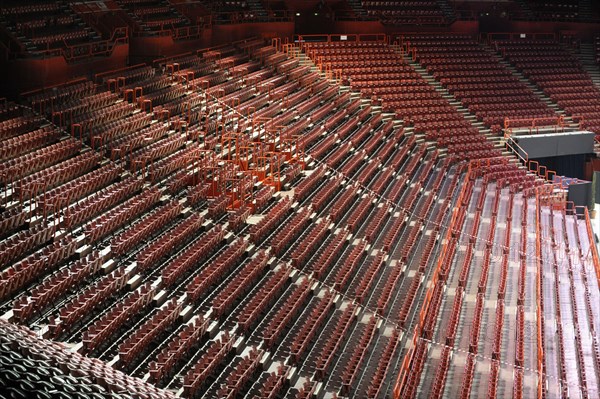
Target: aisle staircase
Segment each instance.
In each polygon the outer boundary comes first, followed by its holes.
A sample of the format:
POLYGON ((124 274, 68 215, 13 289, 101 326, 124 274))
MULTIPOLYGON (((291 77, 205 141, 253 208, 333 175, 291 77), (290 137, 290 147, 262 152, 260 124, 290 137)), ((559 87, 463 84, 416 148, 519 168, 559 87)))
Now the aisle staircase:
POLYGON ((595 86, 600 89, 600 65, 596 61, 596 54, 595 47, 593 43, 581 43, 580 46, 579 52, 573 52, 578 58, 583 68, 590 76, 595 86))

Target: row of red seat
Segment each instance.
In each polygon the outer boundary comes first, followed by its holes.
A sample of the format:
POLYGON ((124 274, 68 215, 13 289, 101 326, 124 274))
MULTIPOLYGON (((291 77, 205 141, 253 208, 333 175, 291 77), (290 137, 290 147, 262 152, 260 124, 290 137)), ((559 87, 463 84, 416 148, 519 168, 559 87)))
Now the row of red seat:
MULTIPOLYGON (((146 157, 145 152, 146 148, 150 151, 154 150, 162 144, 165 144, 168 133, 168 126, 160 123, 157 123, 131 133, 114 140, 104 143, 102 136, 95 136, 91 139, 96 140, 98 137, 101 141, 101 145, 106 144, 106 154, 111 156, 111 158, 124 158, 128 155, 131 171, 135 172, 139 170, 145 171, 148 162, 153 161, 148 157, 146 157)), ((99 143, 93 142, 94 147, 99 143)))
MULTIPOLYGON (((481 321, 483 313, 483 309, 485 300, 485 290, 486 284, 480 282, 479 287, 483 287, 484 291, 480 291, 477 295, 477 299, 469 337, 469 352, 473 354, 477 354, 478 352, 479 337, 481 325, 481 321)), ((485 270, 482 274, 481 280, 487 281, 488 270, 485 270)), ((517 347, 519 344, 519 338, 518 336, 519 332, 517 332, 517 347)))
MULTIPOLYGON (((56 142, 61 136, 60 132, 51 126, 44 126, 44 127, 22 134, 11 137, 3 137, 3 141, 0 141, 0 160, 5 161, 22 155, 56 142)), ((11 135, 21 130, 15 127, 16 128, 4 130, 1 134, 5 132, 7 136, 11 135)), ((23 127, 31 127, 31 124, 24 124, 23 127)))
POLYGON ((17 259, 46 243, 54 237, 55 229, 53 226, 46 226, 42 224, 38 224, 7 238, 0 242, 0 266, 7 266, 17 259))
POLYGON ((0 182, 6 184, 11 180, 15 180, 41 170, 56 163, 69 158, 78 153, 81 149, 81 143, 73 139, 68 139, 40 149, 32 153, 20 156, 4 162, 0 165, 0 182))
POLYGON ((196 346, 204 336, 209 326, 209 319, 205 319, 197 316, 191 324, 187 324, 177 336, 167 344, 167 346, 156 356, 156 360, 149 363, 149 374, 152 380, 158 382, 171 375, 175 366, 183 360, 187 352, 196 346))
POLYGON ((120 344, 118 349, 119 355, 119 361, 127 369, 131 368, 134 360, 147 351, 149 346, 155 338, 159 337, 177 321, 183 308, 183 303, 178 303, 177 299, 173 299, 155 313, 143 324, 139 327, 120 344))
POLYGON ((291 371, 290 367, 280 363, 277 368, 277 372, 270 372, 260 388, 258 397, 262 399, 274 399, 280 396, 283 389, 288 379, 288 377, 291 371))
POLYGON ((159 190, 155 188, 151 188, 133 197, 116 207, 89 222, 82 228, 88 243, 93 243, 113 232, 120 227, 131 220, 136 218, 147 211, 159 201, 161 194, 159 190))
POLYGON ((72 180, 88 172, 97 166, 101 162, 102 158, 101 154, 92 151, 88 151, 73 157, 54 165, 50 166, 21 179, 18 186, 14 191, 21 194, 38 190, 39 185, 44 188, 43 193, 47 190, 72 180))
POLYGON ((307 318, 298 331, 294 336, 289 348, 289 351, 293 364, 298 364, 301 360, 303 356, 308 349, 310 344, 317 335, 325 322, 328 315, 333 307, 333 295, 328 289, 320 300, 319 299, 314 306, 310 308, 307 318))
POLYGON ((250 330, 252 326, 256 323, 261 314, 273 303, 277 300, 278 295, 282 292, 286 285, 291 271, 288 267, 281 265, 275 272, 271 273, 254 293, 250 299, 239 312, 235 318, 242 331, 246 332, 250 330))
MULTIPOLYGON (((359 185, 363 186, 367 186, 371 182, 374 175, 378 173, 381 166, 381 161, 376 158, 370 162, 359 172, 355 178, 359 185)), ((362 150, 365 152, 366 154, 366 150, 362 150)))
POLYGON ((333 269, 327 278, 326 282, 332 286, 336 290, 340 292, 344 292, 354 275, 356 271, 362 263, 366 255, 366 250, 368 243, 362 238, 351 250, 343 259, 344 259, 343 263, 336 263, 333 265, 333 269))
POLYGON ((179 246, 186 242, 193 237, 199 232, 204 222, 204 218, 197 214, 193 214, 189 217, 177 224, 157 239, 153 241, 137 255, 136 260, 138 271, 144 271, 156 265, 159 261, 172 252, 179 246))
POLYGON ((117 94, 107 91, 104 92, 101 92, 81 98, 75 97, 54 105, 52 113, 52 118, 53 122, 59 125, 64 126, 70 123, 71 117, 94 111, 112 104, 115 104, 119 97, 117 94))
POLYGON ((117 120, 122 119, 133 114, 135 109, 134 106, 126 102, 121 102, 98 110, 85 113, 72 118, 72 124, 81 126, 80 130, 86 132, 90 130, 101 130, 105 126, 117 120))
POLYGON ((110 163, 100 168, 74 179, 62 185, 44 193, 39 200, 39 204, 45 208, 52 208, 53 213, 58 211, 57 207, 60 205, 66 206, 99 190, 111 184, 121 174, 122 170, 119 166, 110 163))
POLYGON ((379 314, 384 315, 387 313, 388 307, 390 303, 393 299, 392 295, 394 294, 396 287, 399 282, 402 272, 402 268, 397 265, 395 267, 391 268, 390 271, 387 270, 383 273, 388 272, 387 277, 377 297, 372 299, 377 299, 375 309, 379 314))
MULTIPOLYGON (((117 84, 117 89, 121 86, 127 84, 131 84, 137 81, 144 81, 155 76, 156 74, 156 69, 148 65, 139 64, 134 67, 126 69, 118 70, 107 73, 102 73, 99 77, 97 74, 96 78, 103 83, 107 83, 109 90, 111 86, 109 82, 120 80, 123 82, 117 84)), ((195 57, 193 58, 197 59, 199 58, 195 57)))
POLYGON ((319 348, 319 354, 315 362, 315 369, 317 378, 321 379, 326 376, 336 353, 344 341, 355 319, 356 306, 349 302, 338 317, 335 326, 332 331, 332 335, 326 337, 322 347, 319 348))
POLYGON ((372 292, 372 288, 376 282, 376 278, 379 274, 379 273, 385 265, 384 257, 384 253, 378 253, 378 255, 370 261, 365 273, 362 277, 354 292, 355 300, 359 303, 363 303, 367 298, 368 293, 372 292))
POLYGON ((309 207, 303 207, 294 214, 284 226, 285 227, 278 230, 277 234, 270 239, 269 244, 270 244, 272 253, 276 256, 281 256, 297 238, 307 226, 310 221, 309 218, 313 210, 309 207))
POLYGON ((228 374, 224 382, 217 392, 218 398, 230 399, 234 399, 242 392, 244 392, 244 386, 249 381, 259 368, 261 364, 261 360, 265 352, 252 347, 246 356, 242 358, 233 366, 233 370, 228 374))
POLYGON ((225 215, 226 211, 231 202, 231 197, 225 194, 223 194, 209 202, 207 215, 212 219, 215 220, 225 215))
POLYGON ((196 302, 207 293, 212 286, 218 283, 223 276, 228 274, 234 266, 238 264, 244 255, 249 243, 245 240, 240 238, 227 246, 227 248, 221 252, 190 281, 186 287, 186 298, 189 298, 192 302, 196 302))
POLYGON ((352 353, 341 375, 341 380, 342 384, 340 390, 341 394, 348 394, 351 390, 351 388, 358 376, 366 356, 377 331, 377 327, 378 319, 372 315, 364 328, 358 341, 352 350, 352 353))
POLYGON ((152 212, 146 215, 133 225, 115 237, 111 241, 111 250, 115 255, 120 256, 125 254, 133 248, 155 234, 179 215, 183 208, 182 204, 178 201, 174 200, 156 209, 152 212))
POLYGON ((52 111, 54 105, 71 98, 79 98, 94 94, 96 90, 95 84, 92 81, 87 80, 83 81, 69 82, 65 84, 46 89, 27 95, 27 99, 35 110, 38 105, 41 113, 48 113, 52 111))
POLYGON ((89 286, 66 304, 60 308, 58 317, 50 316, 48 327, 53 337, 58 338, 65 332, 69 331, 86 316, 96 308, 103 305, 112 296, 124 288, 131 275, 125 271, 125 267, 120 267, 109 274, 104 276, 97 282, 89 286))
POLYGON ((415 348, 412 353, 412 362, 408 372, 407 379, 403 385, 401 395, 406 398, 414 398, 416 394, 421 377, 421 374, 425 363, 427 351, 428 350, 427 343, 423 340, 418 340, 415 348))
POLYGON ((26 221, 28 214, 27 212, 16 207, 6 210, 0 214, 0 232, 2 232, 0 236, 4 236, 10 233, 24 225, 26 221))
MULTIPOLYGON (((402 303, 398 317, 398 324, 403 328, 406 324, 409 313, 413 305, 418 290, 421 286, 423 277, 423 272, 420 267, 419 273, 414 276, 402 303)), ((421 262, 421 265, 423 265, 423 270, 427 261, 425 263, 421 262)), ((432 234, 432 238, 436 236, 432 234)))
MULTIPOLYGON (((374 192, 379 195, 382 195, 383 193, 389 186, 394 177, 395 170, 391 168, 384 168, 382 173, 375 179, 369 187, 374 192)), ((367 153, 372 153, 372 151, 367 151, 367 153)), ((381 154, 376 154, 379 155, 381 154)))
POLYGON ((84 331, 82 336, 82 340, 85 350, 92 352, 102 345, 105 345, 108 339, 117 332, 130 317, 148 306, 152 301, 157 292, 156 288, 153 288, 150 283, 146 283, 126 297, 121 301, 111 308, 84 331))
POLYGON ((187 195, 187 203, 192 206, 198 205, 202 202, 208 198, 209 189, 211 188, 210 184, 197 184, 192 186, 188 188, 187 195))
POLYGON ((314 253, 322 243, 329 231, 330 222, 329 218, 325 218, 318 223, 314 224, 303 234, 298 239, 298 243, 292 250, 289 257, 293 266, 299 269, 302 269, 308 260, 314 253))
POLYGON ((161 272, 161 281, 163 286, 170 287, 182 278, 185 274, 202 260, 204 260, 214 253, 223 240, 225 231, 219 225, 217 225, 201 236, 169 263, 161 272))
POLYGON ((258 190, 254 195, 254 213, 262 212, 266 207, 271 199, 275 191, 274 187, 265 185, 258 190))
MULTIPOLYGON (((38 314, 64 296, 66 292, 77 286, 94 275, 99 271, 102 264, 102 259, 99 255, 99 253, 95 251, 75 262, 67 268, 63 268, 58 272, 47 277, 38 285, 32 289, 29 297, 24 296, 17 299, 13 304, 13 312, 16 318, 21 322, 26 322, 31 318, 38 314)), ((76 243, 72 242, 71 246, 74 249, 76 243)))
MULTIPOLYGON (((131 163, 133 167, 137 161, 142 161, 148 163, 158 159, 163 158, 173 153, 185 145, 185 137, 178 135, 174 135, 149 145, 145 145, 131 155, 131 163)), ((154 130, 158 130, 160 135, 168 129, 162 126, 157 126, 158 129, 148 128, 154 130)), ((152 134, 149 131, 148 134, 152 134)))
POLYGON ((354 233, 361 225, 370 211, 373 204, 373 196, 367 195, 362 198, 359 202, 355 202, 352 206, 351 212, 348 220, 347 227, 350 232, 354 233))
POLYGON ((348 158, 344 164, 339 168, 339 172, 343 175, 347 177, 352 177, 355 173, 361 166, 365 160, 367 155, 363 149, 358 151, 354 152, 354 154, 348 158))
POLYGON ((242 205, 233 211, 229 213, 228 220, 228 229, 234 232, 240 232, 245 225, 246 221, 252 212, 250 206, 242 205))
POLYGON ((388 206, 384 203, 382 206, 378 207, 374 213, 369 217, 369 221, 364 232, 364 237, 369 243, 374 244, 384 226, 386 225, 390 215, 388 206))
MULTIPOLYGON (((0 121, 0 139, 4 140, 42 128, 42 126, 46 121, 41 116, 31 115, 22 115, 24 111, 20 108, 14 111, 18 114, 7 119, 0 121)), ((0 114, 3 112, 0 108, 0 114)))
POLYGON ((450 353, 451 355, 452 348, 446 346, 442 348, 440 356, 439 364, 438 364, 430 393, 433 397, 440 397, 443 393, 444 388, 446 383, 446 377, 448 370, 450 367, 451 358, 450 353))
POLYGON ((237 299, 250 290, 252 286, 264 273, 267 267, 268 258, 264 250, 260 250, 238 273, 234 275, 232 280, 221 290, 217 294, 211 301, 211 307, 218 318, 224 315, 233 305, 236 299, 237 299))
POLYGON ((95 144, 96 137, 105 145, 109 145, 114 141, 116 141, 121 138, 137 132, 150 125, 152 119, 152 115, 148 113, 144 113, 140 112, 108 123, 103 126, 102 129, 95 129, 92 138, 92 143, 95 144))
POLYGON ((109 209, 128 198, 136 192, 140 191, 143 185, 143 181, 130 177, 123 180, 97 192, 93 195, 78 203, 72 205, 68 207, 66 216, 64 220, 64 225, 68 227, 73 227, 78 226, 82 223, 109 209))
MULTIPOLYGON (((316 159, 323 159, 331 150, 339 139, 338 135, 334 133, 329 135, 315 146, 313 146, 309 152, 310 156, 316 159)), ((331 161, 327 160, 328 165, 334 164, 338 162, 349 150, 348 143, 344 146, 339 148, 329 157, 334 159, 331 161)), ((319 130, 319 136, 323 133, 319 130)))
POLYGON ((231 352, 234 343, 237 337, 225 331, 217 341, 212 341, 202 356, 183 378, 183 382, 184 392, 194 398, 196 394, 201 388, 207 379, 225 359, 227 355, 231 352))
POLYGON ((399 340, 399 332, 394 328, 391 336, 390 336, 386 345, 377 362, 377 367, 373 375, 366 393, 366 398, 372 399, 380 397, 380 394, 386 379, 387 374, 391 367, 391 360, 396 352, 399 340))
POLYGON ((304 305, 311 291, 312 280, 306 277, 304 277, 299 284, 294 287, 289 295, 281 305, 269 318, 265 326, 262 328, 261 337, 267 348, 272 347, 280 341, 281 336, 284 332, 287 325, 304 310, 304 305))
MULTIPOLYGON (((10 295, 24 287, 45 272, 55 269, 59 263, 75 253, 75 244, 72 237, 66 237, 55 241, 41 250, 32 254, 14 265, 4 270, 0 276, 0 299, 5 299, 10 295)), ((13 260, 49 241, 54 236, 54 228, 38 225, 25 232, 0 243, 0 252, 3 265, 7 265, 13 260)))
POLYGON ((309 267, 317 278, 323 277, 332 266, 339 258, 343 251, 347 243, 347 239, 349 234, 347 230, 343 230, 342 232, 335 234, 328 240, 318 256, 313 261, 309 267))
POLYGON ((329 181, 330 183, 321 187, 314 195, 310 202, 312 209, 317 212, 321 211, 331 200, 340 188, 342 181, 342 177, 331 179, 329 181))
POLYGON ((263 240, 285 217, 291 206, 291 201, 286 197, 275 204, 260 222, 251 226, 249 232, 251 241, 256 244, 263 240))

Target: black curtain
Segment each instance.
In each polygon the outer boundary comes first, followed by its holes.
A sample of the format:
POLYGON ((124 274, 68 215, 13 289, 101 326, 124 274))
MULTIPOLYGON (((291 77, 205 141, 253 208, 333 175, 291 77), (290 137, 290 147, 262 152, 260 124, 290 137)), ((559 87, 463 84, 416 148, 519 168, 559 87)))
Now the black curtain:
POLYGON ((585 154, 577 154, 575 155, 569 155, 552 157, 548 157, 535 159, 540 165, 544 166, 550 170, 556 171, 557 175, 562 176, 581 179, 583 180, 584 178, 585 154))

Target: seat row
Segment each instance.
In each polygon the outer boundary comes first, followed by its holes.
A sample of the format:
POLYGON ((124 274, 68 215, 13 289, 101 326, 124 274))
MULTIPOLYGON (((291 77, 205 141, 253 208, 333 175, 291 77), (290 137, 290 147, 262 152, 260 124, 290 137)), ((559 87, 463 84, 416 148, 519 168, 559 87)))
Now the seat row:
POLYGON ((299 284, 294 286, 291 292, 276 311, 270 315, 260 334, 263 341, 267 348, 271 348, 280 341, 281 336, 285 330, 286 326, 304 310, 304 305, 311 292, 311 286, 314 282, 305 276, 299 284))
POLYGON ((307 269, 312 270, 315 277, 319 279, 325 276, 326 274, 339 258, 343 252, 347 244, 347 240, 349 234, 347 230, 343 230, 337 234, 333 234, 331 238, 326 241, 326 243, 320 253, 314 258, 309 268, 307 269))
POLYGON ((130 369, 136 358, 144 354, 153 340, 160 336, 177 321, 183 308, 183 304, 176 301, 176 299, 173 299, 155 313, 143 324, 139 327, 120 344, 118 348, 119 356, 119 360, 125 369, 130 369))
POLYGON ((159 261, 175 250, 179 246, 191 239, 201 228, 205 218, 197 214, 193 214, 184 220, 178 223, 164 234, 153 241, 149 243, 149 245, 139 252, 136 258, 137 267, 140 272, 151 268, 159 263, 159 261))
POLYGON ((244 332, 248 332, 256 323, 262 313, 266 311, 269 306, 276 301, 278 296, 284 289, 288 282, 291 271, 288 267, 281 265, 278 269, 268 275, 257 290, 253 292, 253 294, 236 316, 235 319, 237 323, 244 332))
POLYGON ((58 317, 50 316, 48 325, 51 335, 56 338, 60 337, 62 333, 70 331, 72 327, 90 313, 96 308, 103 305, 108 299, 125 287, 130 275, 125 271, 125 267, 120 267, 109 274, 103 277, 97 282, 89 286, 66 304, 60 308, 58 317))
POLYGON ((253 347, 250 351, 233 366, 233 370, 228 374, 224 383, 217 392, 218 398, 233 399, 238 396, 242 392, 244 392, 244 387, 247 383, 259 369, 261 360, 264 354, 264 350, 259 350, 253 347))
POLYGON ((62 185, 48 191, 44 192, 40 199, 38 198, 39 203, 47 212, 50 207, 53 212, 57 212, 61 206, 67 206, 76 201, 98 191, 114 182, 122 172, 122 169, 118 166, 110 163, 76 178, 62 185))
POLYGON ((206 260, 219 247, 223 240, 225 232, 219 224, 197 239, 188 247, 164 267, 161 273, 161 282, 163 286, 168 287, 172 286, 184 276, 191 269, 201 261, 206 260))
POLYGON ((26 176, 30 174, 41 170, 56 163, 69 158, 78 153, 81 149, 81 143, 73 139, 68 139, 59 142, 59 143, 44 147, 32 153, 20 156, 4 162, 0 166, 0 182, 5 184, 9 182, 26 176))
POLYGON ((228 245, 226 249, 220 252, 209 264, 202 268, 198 274, 186 285, 186 298, 193 302, 197 302, 210 291, 211 286, 215 285, 225 276, 229 274, 233 268, 239 264, 244 255, 249 243, 244 239, 240 238, 228 245))
POLYGON ((32 289, 29 296, 23 296, 17 299, 13 304, 13 313, 18 320, 23 323, 41 312, 61 298, 73 287, 77 287, 99 271, 102 264, 102 259, 99 255, 99 253, 95 251, 75 262, 67 268, 63 268, 56 273, 50 275, 46 278, 38 285, 32 289))
MULTIPOLYGON (((5 299, 17 291, 22 289, 43 274, 53 270, 63 261, 71 256, 75 253, 76 246, 72 237, 66 237, 55 241, 41 250, 30 255, 19 262, 5 269, 0 276, 0 298, 5 299)), ((45 243, 51 239, 54 233, 54 227, 45 227, 39 225, 30 229, 20 237, 14 238, 9 243, 5 240, 0 243, 2 251, 4 265, 9 264, 13 260, 23 255, 28 251, 45 243)))
POLYGON ((345 367, 342 372, 341 379, 342 384, 340 390, 341 394, 348 394, 351 390, 351 388, 359 375, 360 367, 363 364, 368 353, 368 350, 375 335, 377 328, 378 319, 372 315, 368 322, 364 328, 357 343, 353 348, 349 359, 345 367))
POLYGON ((51 189, 64 183, 71 181, 75 178, 90 171, 97 166, 102 159, 101 154, 90 151, 88 151, 59 163, 48 167, 21 179, 14 192, 23 194, 28 191, 35 190, 37 186, 42 186, 46 190, 51 189))
POLYGON ((66 211, 66 216, 63 223, 66 227, 71 228, 78 226, 82 223, 111 208, 133 195, 135 193, 140 191, 144 182, 131 176, 119 182, 111 185, 99 191, 80 202, 69 206, 66 211))
POLYGON ((131 316, 141 311, 149 305, 157 293, 156 288, 153 288, 150 283, 146 283, 130 294, 111 308, 98 319, 91 324, 83 333, 81 338, 84 348, 87 352, 93 352, 99 347, 106 344, 107 340, 116 333, 131 316))
MULTIPOLYGON (((39 129, 27 132, 27 133, 4 138, 0 143, 0 160, 5 161, 25 154, 58 141, 61 135, 59 131, 50 126, 46 126, 39 129)), ((7 136, 18 130, 19 129, 8 129, 3 132, 8 132, 7 136)), ((25 124, 22 126, 30 126, 29 124, 25 124)))
POLYGON ((317 336, 321 330, 329 314, 333 308, 333 296, 331 292, 327 290, 321 299, 319 299, 315 306, 310 309, 310 312, 307 318, 299 330, 295 335, 290 345, 289 350, 292 363, 297 365, 301 360, 305 353, 309 348, 310 344, 317 336))
POLYGON ((363 238, 355 245, 354 245, 344 258, 344 262, 340 265, 339 263, 334 264, 333 267, 334 268, 327 278, 327 282, 340 292, 345 292, 347 286, 361 264, 362 264, 366 254, 366 248, 368 244, 363 238))
POLYGON ((315 251, 321 244, 323 240, 329 231, 330 220, 326 218, 317 223, 312 226, 303 234, 298 239, 298 243, 290 252, 289 257, 293 266, 300 269, 305 265, 309 258, 313 255, 315 251))
POLYGON ((185 375, 183 379, 183 384, 184 390, 190 397, 194 398, 207 379, 225 359, 232 349, 234 341, 238 338, 234 335, 230 335, 227 331, 220 336, 220 340, 212 341, 198 362, 185 375))
POLYGON ((84 225, 82 229, 86 237, 86 241, 91 244, 105 237, 131 220, 136 218, 147 211, 159 201, 161 194, 157 188, 151 188, 135 196, 107 212, 84 225))
POLYGON ((309 218, 312 212, 311 207, 303 207, 294 214, 285 225, 285 228, 280 229, 275 236, 272 237, 269 242, 273 254, 277 256, 281 256, 297 238, 308 224, 310 222, 309 218))
POLYGON ((337 318, 337 321, 331 335, 325 337, 325 341, 319 349, 319 355, 315 361, 316 377, 322 379, 326 376, 336 353, 344 341, 355 319, 356 306, 351 303, 350 302, 337 318))

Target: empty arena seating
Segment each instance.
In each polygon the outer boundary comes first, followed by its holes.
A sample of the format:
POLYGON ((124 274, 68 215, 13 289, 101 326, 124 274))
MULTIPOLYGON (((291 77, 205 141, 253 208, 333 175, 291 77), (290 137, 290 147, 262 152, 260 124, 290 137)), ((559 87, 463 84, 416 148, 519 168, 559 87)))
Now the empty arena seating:
POLYGON ((397 2, 389 1, 380 1, 364 0, 360 2, 369 16, 375 17, 385 24, 395 25, 412 24, 426 24, 431 25, 440 24, 444 24, 446 20, 444 13, 440 7, 438 2, 432 1, 414 0, 397 2))
MULTIPOLYGON (((568 364, 577 372, 553 370, 561 379, 578 382, 593 396, 594 380, 594 339, 583 333, 596 327, 597 284, 591 275, 589 251, 594 242, 582 218, 557 208, 551 216, 533 196, 544 180, 498 155, 468 120, 464 118, 391 47, 382 43, 316 44, 308 50, 347 71, 352 85, 364 93, 348 91, 310 71, 310 61, 292 58, 258 38, 157 61, 153 66, 135 66, 24 95, 37 114, 7 103, 0 113, 0 149, 6 148, 2 165, 0 309, 2 313, 0 341, 22 357, 46 361, 74 384, 83 378, 91 389, 115 397, 170 398, 176 390, 183 397, 314 397, 415 397, 420 393, 453 396, 507 391, 526 398, 538 387, 526 373, 510 388, 497 375, 513 363, 537 371, 537 346, 525 339, 527 332, 536 331, 540 305, 534 295, 541 291, 546 309, 564 302, 559 333, 541 325, 547 339, 557 339, 553 360, 574 352, 587 368, 582 374, 576 361, 568 364), (549 257, 553 244, 574 256, 569 270, 559 271, 557 259, 549 257), (547 293, 559 277, 582 291, 560 289, 560 301, 547 293), (488 384, 480 383, 481 355, 493 358, 488 384), (572 320, 579 343, 570 343, 561 325, 572 320), (397 394, 393 392, 399 370, 408 376, 397 394), (545 250, 539 265, 529 256, 539 246, 545 250), (544 267, 543 291, 536 285, 537 267, 544 267), (453 130, 464 140, 447 140, 453 130), (50 336, 63 344, 42 340, 50 336), (439 377, 431 382, 424 373, 439 377)), ((142 2, 137 14, 141 21, 166 14, 167 2, 142 2)), ((120 2, 133 13, 138 2, 120 2)))
POLYGON ((70 44, 75 44, 95 40, 100 40, 98 33, 91 27, 85 24, 67 3, 57 2, 42 2, 32 4, 8 6, 2 9, 5 27, 9 33, 14 39, 19 41, 26 51, 33 51, 48 50, 65 47, 70 44))
POLYGON ((158 1, 154 0, 142 1, 118 0, 119 5, 125 9, 133 21, 137 29, 141 31, 160 31, 172 29, 187 25, 190 23, 187 17, 181 14, 167 1, 158 1))
POLYGON ((572 0, 546 0, 542 2, 528 1, 526 2, 528 6, 537 18, 544 20, 551 20, 572 21, 580 19, 581 15, 579 10, 580 2, 572 0))
POLYGON ((441 139, 441 145, 447 145, 450 153, 460 157, 469 157, 471 153, 475 157, 494 156, 495 152, 491 143, 473 126, 409 65, 403 57, 389 46, 382 42, 335 42, 313 42, 304 44, 305 51, 313 61, 322 67, 341 71, 343 76, 353 88, 359 89, 364 96, 379 100, 385 110, 393 111, 409 126, 413 126, 415 133, 424 133, 429 137, 441 139), (453 135, 452 143, 444 143, 443 136, 453 135))
POLYGON ((600 129, 600 114, 596 111, 600 100, 600 91, 593 83, 590 77, 582 68, 578 59, 562 47, 556 41, 549 39, 516 39, 512 40, 497 40, 495 44, 504 57, 520 71, 572 117, 574 121, 582 124, 585 129, 598 133, 600 129))
POLYGON ((504 125, 504 119, 530 119, 557 118, 556 114, 522 82, 507 69, 479 43, 468 35, 404 35, 402 40, 417 51, 417 61, 455 97, 473 114, 488 127, 504 125))

